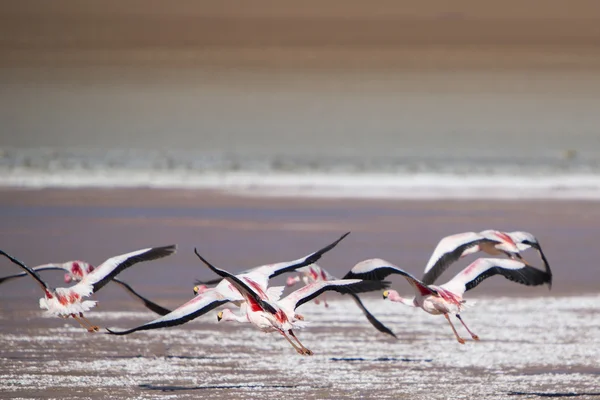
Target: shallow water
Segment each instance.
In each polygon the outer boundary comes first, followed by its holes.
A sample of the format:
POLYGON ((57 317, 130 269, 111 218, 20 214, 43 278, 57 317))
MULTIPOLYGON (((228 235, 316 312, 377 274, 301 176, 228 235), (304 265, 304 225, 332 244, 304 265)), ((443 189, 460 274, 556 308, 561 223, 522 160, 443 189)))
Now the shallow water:
MULTIPOLYGON (((308 303, 299 309, 311 324, 297 335, 316 354, 312 357, 300 356, 281 338, 273 334, 265 334, 251 327, 234 323, 217 323, 214 311, 185 326, 137 333, 124 337, 86 333, 75 322, 42 317, 42 313, 12 302, 3 301, 0 337, 0 389, 4 396, 23 398, 239 398, 258 397, 266 399, 290 398, 382 398, 387 399, 504 398, 573 397, 590 399, 600 395, 600 335, 600 297, 483 298, 462 314, 465 321, 481 338, 478 343, 468 339, 465 345, 458 344, 444 318, 382 300, 375 296, 365 297, 367 307, 398 334, 398 341, 373 330, 352 301, 330 295, 330 308, 308 303)), ((132 303, 112 304, 104 302, 103 311, 90 312, 88 317, 96 323, 115 328, 128 328, 145 322, 155 317, 132 303)), ((461 327, 457 327, 462 336, 467 333, 461 327)))

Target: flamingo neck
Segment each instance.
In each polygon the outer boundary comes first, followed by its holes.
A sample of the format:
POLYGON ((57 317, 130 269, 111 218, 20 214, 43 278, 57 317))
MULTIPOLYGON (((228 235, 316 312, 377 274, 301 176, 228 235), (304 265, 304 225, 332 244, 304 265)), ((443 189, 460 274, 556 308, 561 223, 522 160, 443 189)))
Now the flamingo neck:
POLYGON ((388 296, 388 300, 395 302, 401 303, 408 306, 413 307, 415 307, 414 302, 414 298, 406 298, 402 297, 395 291, 390 291, 388 296))

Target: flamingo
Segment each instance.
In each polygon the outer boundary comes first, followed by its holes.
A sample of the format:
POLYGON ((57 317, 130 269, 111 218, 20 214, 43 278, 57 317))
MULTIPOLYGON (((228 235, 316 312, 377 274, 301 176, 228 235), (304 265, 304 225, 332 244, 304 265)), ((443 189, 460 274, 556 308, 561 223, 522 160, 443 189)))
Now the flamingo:
POLYGON ((86 297, 98 291, 118 274, 136 263, 158 259, 175 253, 176 249, 175 245, 161 247, 148 248, 110 258, 84 277, 80 282, 70 287, 53 289, 41 278, 39 274, 14 257, 1 250, 0 254, 4 256, 23 269, 41 286, 45 296, 39 300, 40 308, 45 309, 52 315, 64 318, 71 317, 78 321, 80 325, 90 332, 98 331, 99 327, 92 325, 82 314, 96 305, 96 301, 82 300, 86 297))
POLYGON ((434 250, 426 266, 422 280, 426 284, 433 284, 446 269, 453 263, 463 257, 481 251, 494 256, 505 255, 512 259, 524 262, 525 264, 530 265, 519 253, 531 247, 537 249, 544 263, 546 271, 552 279, 550 267, 546 259, 536 238, 531 234, 527 232, 517 231, 508 233, 495 230, 485 230, 479 233, 473 232, 466 232, 452 235, 442 238, 434 250))
MULTIPOLYGON (((220 278, 216 280, 203 281, 209 284, 218 283, 216 287, 211 288, 204 284, 198 284, 202 282, 197 280, 194 290, 195 297, 178 307, 170 313, 147 323, 124 331, 107 330, 109 334, 120 335, 126 335, 137 331, 157 329, 181 325, 201 316, 220 306, 231 302, 239 307, 245 302, 241 293, 232 285, 224 279, 220 278)), ((238 274, 239 279, 243 279, 248 285, 258 286, 269 295, 276 296, 281 294, 282 288, 267 288, 269 279, 289 271, 292 271, 300 267, 312 264, 319 260, 324 254, 332 249, 351 232, 347 232, 334 242, 317 251, 296 260, 260 266, 238 274)))
MULTIPOLYGON (((81 281, 83 278, 94 270, 94 266, 84 261, 78 260, 75 260, 62 263, 49 263, 30 268, 34 271, 38 272, 54 270, 66 271, 64 275, 64 282, 69 283, 73 281, 81 281)), ((130 285, 123 281, 113 277, 112 282, 119 285, 133 296, 142 302, 147 308, 160 315, 165 315, 172 311, 165 308, 144 297, 133 289, 130 285)), ((0 284, 15 279, 27 276, 28 272, 21 272, 21 273, 0 277, 0 284)))
POLYGON ((466 301, 462 299, 465 292, 474 288, 484 280, 495 275, 501 275, 514 282, 529 286, 535 286, 543 284, 550 284, 551 279, 549 274, 519 261, 508 259, 501 259, 479 258, 468 266, 447 283, 439 286, 426 284, 390 262, 375 258, 357 263, 343 279, 368 279, 381 280, 391 274, 398 274, 404 277, 414 289, 416 297, 409 299, 400 297, 396 291, 390 290, 384 292, 382 297, 413 307, 418 307, 430 314, 436 315, 443 314, 450 325, 458 342, 464 344, 465 340, 460 337, 450 319, 448 314, 454 314, 475 341, 480 339, 467 327, 459 313, 464 309, 466 301))
MULTIPOLYGON (((324 281, 329 281, 338 280, 338 279, 316 264, 313 264, 308 266, 296 269, 296 271, 301 273, 301 275, 290 277, 286 280, 286 286, 289 287, 293 286, 302 280, 305 286, 315 282, 324 281)), ((356 293, 350 293, 350 295, 356 303, 371 324, 379 331, 397 338, 395 334, 368 311, 356 293)), ((322 296, 325 307, 328 307, 325 297, 325 292, 322 296)), ((314 302, 319 305, 319 299, 315 297, 314 302)))
MULTIPOLYGON (((224 270, 217 268, 201 256, 195 248, 195 253, 206 266, 223 278, 237 289, 245 299, 246 305, 243 309, 247 320, 263 332, 277 332, 285 338, 300 355, 311 355, 315 354, 301 343, 293 331, 298 325, 298 320, 304 320, 294 313, 297 307, 315 298, 326 291, 336 291, 340 293, 355 293, 378 290, 386 286, 386 282, 362 280, 356 279, 315 282, 293 292, 280 301, 276 301, 265 293, 260 285, 249 285, 242 279, 224 270)), ((231 314, 227 313, 227 319, 232 321, 231 314)), ((236 321, 243 321, 243 318, 235 317, 236 321)), ((221 320, 224 314, 220 314, 221 320)))

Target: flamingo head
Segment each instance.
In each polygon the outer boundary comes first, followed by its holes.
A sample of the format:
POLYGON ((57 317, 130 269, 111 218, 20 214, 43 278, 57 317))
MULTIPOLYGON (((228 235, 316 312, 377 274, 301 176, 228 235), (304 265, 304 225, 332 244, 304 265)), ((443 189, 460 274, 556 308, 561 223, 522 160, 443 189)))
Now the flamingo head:
POLYGON ((206 285, 198 285, 193 288, 194 292, 194 295, 196 295, 204 293, 208 288, 206 285))
POLYGON ((300 282, 300 276, 295 276, 293 277, 288 277, 286 281, 286 286, 288 287, 293 286, 297 283, 300 282))
POLYGON ((218 322, 225 321, 236 321, 237 319, 234 313, 229 309, 223 309, 225 310, 221 311, 217 314, 217 318, 218 322))
POLYGON ((414 299, 410 299, 404 298, 399 295, 397 291, 393 290, 387 290, 383 292, 383 299, 386 300, 386 299, 393 302, 399 302, 409 306, 414 307, 414 299))

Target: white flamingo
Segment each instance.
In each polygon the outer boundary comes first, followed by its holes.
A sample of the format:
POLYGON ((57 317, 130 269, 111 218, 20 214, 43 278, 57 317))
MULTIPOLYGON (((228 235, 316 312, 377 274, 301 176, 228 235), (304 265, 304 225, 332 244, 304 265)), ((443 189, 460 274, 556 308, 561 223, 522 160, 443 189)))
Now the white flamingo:
MULTIPOLYGON (((309 285, 316 282, 339 280, 337 278, 316 264, 311 264, 311 265, 297 269, 296 272, 300 272, 301 275, 298 275, 290 277, 286 280, 286 286, 290 287, 301 281, 306 285, 309 285)), ((381 332, 397 338, 395 334, 375 317, 364 305, 358 295, 350 292, 350 295, 361 310, 368 320, 377 330, 381 332)), ((324 292, 321 297, 326 308, 328 306, 325 298, 326 294, 324 292)), ((315 298, 314 302, 319 305, 319 298, 315 298)))
POLYGON ((1 250, 0 254, 4 256, 23 269, 39 284, 44 292, 44 297, 39 300, 40 308, 47 310, 50 314, 64 318, 72 317, 79 322, 81 326, 92 332, 97 331, 99 327, 92 325, 82 314, 97 305, 95 301, 83 299, 98 291, 118 274, 136 263, 153 260, 173 254, 176 250, 176 245, 148 248, 110 258, 84 277, 80 282, 70 287, 53 289, 41 278, 39 274, 14 257, 1 250))
MULTIPOLYGON (((107 328, 108 333, 116 335, 126 335, 138 331, 157 329, 181 325, 201 316, 220 306, 231 302, 239 307, 245 302, 244 297, 233 285, 226 280, 220 278, 216 280, 198 281, 196 283, 204 282, 208 284, 218 283, 216 287, 212 288, 200 283, 194 287, 195 297, 177 308, 170 313, 147 323, 125 331, 115 331, 107 328)), ((261 266, 248 270, 237 275, 249 285, 259 288, 268 296, 279 297, 283 288, 281 287, 267 289, 269 279, 279 275, 316 262, 327 252, 333 248, 350 233, 348 232, 329 245, 300 259, 261 266)))
MULTIPOLYGON (((56 270, 62 271, 66 271, 64 275, 64 282, 69 283, 73 281, 79 282, 94 270, 94 266, 84 261, 78 260, 75 260, 62 263, 49 263, 30 268, 36 272, 40 272, 56 270)), ((147 308, 160 315, 165 315, 172 311, 157 304, 146 298, 137 292, 127 283, 114 277, 111 281, 120 286, 129 293, 144 304, 147 308)), ((0 284, 7 282, 11 280, 27 276, 28 272, 23 272, 0 278, 0 284)))
POLYGON ((404 277, 414 289, 415 297, 408 299, 399 296, 397 292, 392 290, 385 291, 383 296, 389 300, 399 302, 412 307, 418 307, 433 315, 443 314, 449 323, 459 343, 464 344, 464 340, 458 334, 448 315, 453 313, 464 326, 474 340, 480 339, 468 328, 459 314, 465 307, 464 293, 475 287, 485 279, 495 275, 501 275, 514 282, 529 286, 534 286, 551 283, 549 274, 516 260, 480 258, 476 260, 459 273, 451 281, 439 286, 425 284, 407 272, 387 261, 380 259, 371 259, 360 262, 343 278, 348 279, 368 279, 381 280, 391 274, 398 274, 404 277))
MULTIPOLYGON (((211 264, 195 250, 196 254, 209 268, 234 286, 242 295, 247 303, 244 308, 246 320, 264 332, 277 332, 283 336, 300 355, 313 355, 312 351, 305 347, 298 339, 293 331, 298 325, 298 320, 304 320, 295 313, 297 307, 315 298, 326 291, 336 291, 340 293, 357 293, 378 290, 386 286, 386 283, 378 281, 365 281, 356 279, 316 282, 297 290, 279 301, 275 301, 264 292, 261 287, 254 285, 249 285, 242 279, 224 270, 218 268, 211 264)), ((236 317, 237 322, 244 319, 236 317)), ((232 315, 228 313, 228 320, 232 315)))
POLYGON ((536 238, 531 233, 519 231, 511 232, 503 232, 495 230, 486 230, 481 232, 466 232, 447 236, 440 240, 426 265, 422 281, 426 284, 433 284, 446 269, 453 263, 463 257, 481 251, 493 256, 505 255, 512 259, 521 261, 526 264, 530 265, 519 253, 531 247, 536 249, 540 255, 545 265, 546 272, 552 277, 550 267, 546 259, 536 238))

